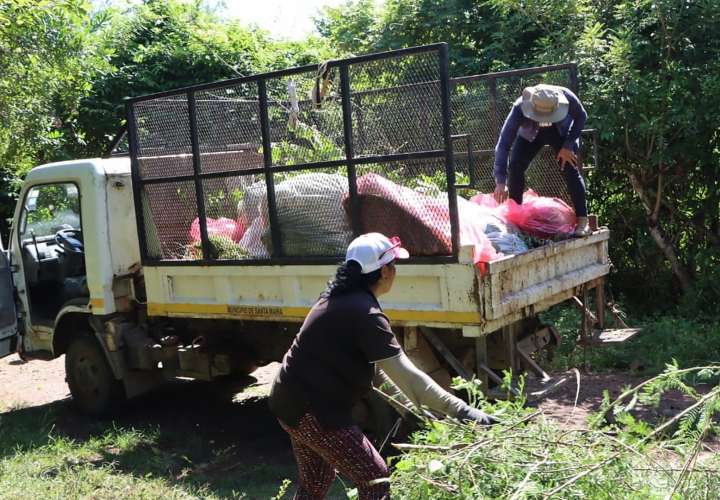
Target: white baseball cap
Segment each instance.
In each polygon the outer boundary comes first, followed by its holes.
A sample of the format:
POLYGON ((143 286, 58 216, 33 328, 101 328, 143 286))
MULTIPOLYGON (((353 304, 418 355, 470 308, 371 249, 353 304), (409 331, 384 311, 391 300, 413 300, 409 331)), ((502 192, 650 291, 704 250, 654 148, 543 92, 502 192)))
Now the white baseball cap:
POLYGON ((401 247, 401 242, 399 237, 395 236, 389 238, 380 233, 366 233, 354 239, 348 247, 346 254, 345 262, 354 261, 361 265, 361 274, 367 274, 377 270, 396 259, 405 259, 409 258, 409 254, 407 250, 401 247))

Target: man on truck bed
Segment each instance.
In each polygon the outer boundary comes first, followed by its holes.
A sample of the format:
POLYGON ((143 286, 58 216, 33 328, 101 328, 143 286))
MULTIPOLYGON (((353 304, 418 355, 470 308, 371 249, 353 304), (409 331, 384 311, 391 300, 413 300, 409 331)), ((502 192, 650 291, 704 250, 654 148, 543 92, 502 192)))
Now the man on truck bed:
POLYGON ((353 480, 358 489, 360 499, 389 498, 388 469, 383 459, 351 418, 351 410, 372 388, 375 365, 384 372, 413 403, 459 419, 476 421, 485 425, 494 423, 495 419, 472 407, 444 390, 409 360, 396 340, 376 297, 389 292, 396 276, 395 260, 409 257, 398 238, 389 239, 380 233, 368 233, 353 240, 347 250, 345 263, 338 268, 335 278, 308 314, 290 349, 285 355, 282 367, 274 381, 270 397, 270 407, 290 436, 299 471, 299 490, 294 498, 324 498, 335 477, 336 469, 353 480))
POLYGON ((548 145, 552 148, 565 178, 577 218, 575 235, 582 236, 589 234, 586 200, 586 191, 583 179, 577 167, 577 152, 579 145, 579 138, 588 115, 578 98, 571 90, 559 86, 539 84, 533 87, 527 87, 515 102, 503 125, 495 150, 494 176, 496 181, 495 197, 498 202, 503 202, 508 196, 516 202, 521 205, 525 184, 525 173, 530 163, 544 145, 548 145), (510 157, 508 166, 508 153, 510 157))

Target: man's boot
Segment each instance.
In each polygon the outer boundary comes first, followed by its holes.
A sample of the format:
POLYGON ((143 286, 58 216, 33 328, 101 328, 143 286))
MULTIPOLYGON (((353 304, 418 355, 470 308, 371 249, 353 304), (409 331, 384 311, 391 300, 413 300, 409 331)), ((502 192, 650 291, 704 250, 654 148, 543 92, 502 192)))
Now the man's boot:
POLYGON ((578 216, 576 219, 576 227, 574 235, 578 237, 583 237, 589 235, 591 231, 590 230, 588 221, 588 217, 584 217, 578 216))

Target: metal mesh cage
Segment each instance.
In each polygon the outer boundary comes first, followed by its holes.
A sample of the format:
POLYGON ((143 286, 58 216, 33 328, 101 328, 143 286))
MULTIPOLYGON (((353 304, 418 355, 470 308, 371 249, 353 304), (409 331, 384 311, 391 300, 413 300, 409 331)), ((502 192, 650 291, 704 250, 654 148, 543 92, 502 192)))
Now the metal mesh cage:
POLYGON ((201 246, 191 244, 190 232, 192 224, 198 217, 194 183, 186 181, 150 184, 144 186, 141 192, 143 223, 148 256, 155 259, 172 260, 202 260, 201 246))
POLYGON ((208 90, 196 93, 195 100, 197 119, 197 130, 201 172, 208 173, 263 168, 262 145, 262 136, 260 124, 260 111, 257 84, 249 83, 208 90))
POLYGON ((341 97, 339 95, 339 71, 335 68, 330 68, 328 79, 328 91, 321 105, 316 105, 310 97, 317 73, 315 70, 295 74, 274 77, 267 80, 269 131, 272 144, 272 167, 278 167, 324 161, 345 159, 341 97))
POLYGON ((444 148, 442 102, 439 67, 436 55, 422 53, 417 55, 373 61, 353 66, 350 71, 350 81, 352 96, 353 144, 356 157, 436 150, 444 148))
POLYGON ((407 231, 409 222, 435 230, 432 241, 443 241, 420 252, 416 255, 449 255, 453 253, 450 196, 454 186, 448 186, 450 119, 446 45, 439 44, 330 62, 319 67, 302 67, 134 99, 128 107, 130 137, 142 253, 145 263, 286 261, 297 262, 310 258, 337 261, 355 235, 380 227, 382 214, 374 198, 379 182, 394 186, 397 210, 407 210, 405 224, 400 216, 384 232, 407 231), (445 192, 429 198, 414 188, 423 175, 444 183, 445 192))
MULTIPOLYGON (((128 106, 129 135, 142 254, 145 263, 190 263, 338 261, 353 236, 371 231, 400 236, 414 257, 456 256, 459 247, 461 207, 467 202, 456 197, 456 186, 490 192, 494 187, 492 172, 494 149, 504 118, 525 86, 545 82, 576 88, 575 66, 565 65, 476 76, 449 80, 447 45, 439 44, 328 62, 318 67, 307 66, 133 99, 128 106)), ((549 151, 542 151, 527 172, 527 185, 541 194, 569 199, 563 177, 549 151)))
MULTIPOLYGON (((203 190, 209 246, 209 258, 213 260, 240 260, 265 259, 270 257, 270 253, 265 243, 266 235, 269 231, 269 220, 266 199, 266 184, 264 175, 240 175, 207 179, 203 181, 203 190)), ((202 239, 198 228, 195 239, 202 239)))
POLYGON ((135 119, 134 124, 137 137, 139 176, 143 180, 163 178, 171 176, 193 175, 191 135, 188 108, 187 96, 181 95, 140 102, 135 105, 134 114, 135 119))

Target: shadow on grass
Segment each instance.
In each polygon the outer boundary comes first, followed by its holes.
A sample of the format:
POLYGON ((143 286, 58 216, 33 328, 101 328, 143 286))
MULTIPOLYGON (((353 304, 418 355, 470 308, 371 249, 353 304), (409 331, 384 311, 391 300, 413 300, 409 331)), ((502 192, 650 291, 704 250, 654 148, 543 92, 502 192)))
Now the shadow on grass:
MULTIPOLYGON (((166 386, 150 394, 127 402, 111 419, 98 420, 78 414, 68 399, 36 407, 12 409, 0 415, 0 460, 46 447, 52 447, 58 438, 72 441, 74 449, 90 444, 93 451, 84 455, 83 463, 98 467, 109 466, 115 473, 126 474, 141 478, 151 477, 164 479, 167 483, 202 488, 219 498, 269 498, 275 495, 284 479, 296 480, 296 468, 288 438, 268 409, 266 397, 253 397, 235 402, 232 395, 242 388, 197 382, 177 382, 166 386)), ((346 498, 337 483, 330 498, 346 498)), ((58 467, 66 465, 60 457, 58 467)), ((47 473, 53 475, 52 466, 47 473)))

